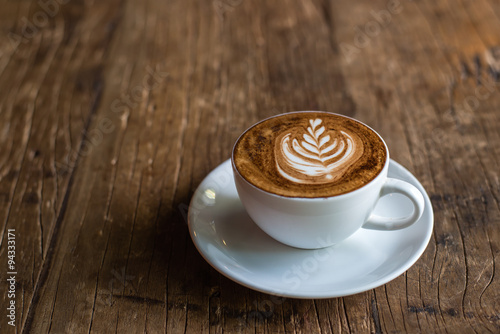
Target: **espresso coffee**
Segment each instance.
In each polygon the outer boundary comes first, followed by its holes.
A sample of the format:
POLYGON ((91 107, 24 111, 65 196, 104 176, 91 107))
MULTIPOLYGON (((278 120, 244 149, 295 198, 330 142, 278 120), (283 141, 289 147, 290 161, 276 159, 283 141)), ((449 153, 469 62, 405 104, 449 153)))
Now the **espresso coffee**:
POLYGON ((311 198, 335 196, 356 190, 373 180, 382 170, 388 158, 384 142, 376 133, 365 125, 353 119, 328 112, 291 112, 266 119, 256 124, 240 136, 233 149, 233 162, 238 173, 251 184, 267 192, 282 196, 311 198))

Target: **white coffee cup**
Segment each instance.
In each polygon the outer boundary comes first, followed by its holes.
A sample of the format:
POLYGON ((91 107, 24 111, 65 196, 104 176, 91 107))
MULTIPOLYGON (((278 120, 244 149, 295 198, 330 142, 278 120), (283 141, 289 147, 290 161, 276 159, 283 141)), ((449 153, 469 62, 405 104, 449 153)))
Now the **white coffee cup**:
POLYGON ((328 197, 309 198, 295 197, 286 197, 265 191, 255 186, 242 177, 235 166, 233 153, 232 162, 235 183, 239 197, 249 216, 267 234, 281 243, 294 247, 308 249, 316 249, 330 246, 340 242, 352 235, 361 228, 387 231, 396 230, 408 227, 417 221, 421 216, 425 207, 423 195, 416 187, 404 181, 387 177, 389 165, 389 151, 384 141, 387 157, 383 170, 372 180, 360 188, 344 194, 328 197), (372 214, 379 199, 383 196, 397 193, 407 197, 413 204, 414 209, 411 214, 404 217, 383 217, 372 214))

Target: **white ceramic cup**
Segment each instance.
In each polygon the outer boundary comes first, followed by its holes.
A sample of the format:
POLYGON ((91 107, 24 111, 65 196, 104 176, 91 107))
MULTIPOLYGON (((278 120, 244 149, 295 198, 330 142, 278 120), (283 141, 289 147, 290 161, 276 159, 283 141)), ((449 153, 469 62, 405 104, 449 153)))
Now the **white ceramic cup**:
POLYGON ((388 231, 405 228, 416 222, 421 216, 425 207, 423 195, 417 188, 406 182, 396 179, 387 177, 389 165, 389 152, 384 141, 387 157, 383 170, 371 181, 360 188, 345 194, 330 197, 306 198, 282 196, 262 190, 251 184, 241 176, 234 164, 234 153, 231 157, 235 183, 239 197, 249 216, 267 234, 281 243, 294 247, 308 249, 316 249, 330 246, 340 242, 353 234, 360 228, 388 231), (379 198, 395 193, 402 194, 412 202, 414 209, 410 215, 403 217, 383 217, 372 214, 379 198))

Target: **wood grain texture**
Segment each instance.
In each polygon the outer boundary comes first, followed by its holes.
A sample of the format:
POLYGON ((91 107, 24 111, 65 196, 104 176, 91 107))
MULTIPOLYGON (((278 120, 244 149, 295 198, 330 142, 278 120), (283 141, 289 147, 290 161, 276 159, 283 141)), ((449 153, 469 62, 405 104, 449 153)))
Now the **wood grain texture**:
POLYGON ((486 50, 500 44, 500 4, 492 0, 427 1, 391 0, 368 1, 288 0, 280 2, 237 0, 190 1, 119 1, 50 0, 44 1, 3 1, 0 16, 0 296, 0 332, 5 333, 371 333, 500 333, 500 175, 500 80, 487 61, 486 50), (374 127, 387 141, 392 158, 404 165, 421 181, 432 199, 435 217, 433 236, 423 256, 408 271, 384 286, 352 296, 322 300, 297 300, 267 295, 239 286, 210 267, 197 252, 187 231, 186 216, 192 193, 207 174, 230 156, 231 147, 240 133, 259 119, 291 110, 329 110, 352 116, 374 127), (7 324, 7 230, 16 229, 16 327, 7 324))

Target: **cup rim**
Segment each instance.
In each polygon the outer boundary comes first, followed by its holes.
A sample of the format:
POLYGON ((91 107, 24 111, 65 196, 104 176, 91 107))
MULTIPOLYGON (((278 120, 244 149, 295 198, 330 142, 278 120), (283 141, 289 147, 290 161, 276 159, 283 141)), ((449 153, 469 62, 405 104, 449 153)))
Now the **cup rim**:
POLYGON ((274 197, 291 200, 312 201, 325 200, 341 198, 346 198, 350 196, 355 196, 356 193, 366 189, 367 186, 373 183, 387 173, 383 172, 389 169, 388 168, 390 159, 388 147, 385 141, 380 134, 368 125, 352 117, 332 112, 315 110, 308 110, 304 111, 294 111, 282 113, 265 118, 253 124, 240 134, 234 143, 231 153, 231 163, 233 171, 236 172, 243 181, 255 189, 263 193, 274 197), (265 190, 248 181, 240 172, 237 168, 234 161, 234 154, 236 146, 243 135, 247 133, 251 129, 259 124, 271 119, 291 114, 297 114, 300 113, 324 113, 338 116, 352 120, 365 126, 378 136, 384 145, 386 154, 386 160, 382 168, 374 178, 362 186, 356 189, 343 194, 328 196, 309 197, 293 196, 286 196, 273 193, 265 190))

